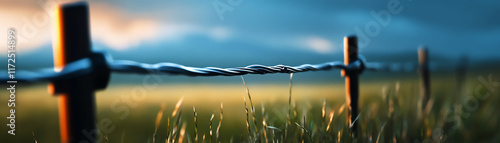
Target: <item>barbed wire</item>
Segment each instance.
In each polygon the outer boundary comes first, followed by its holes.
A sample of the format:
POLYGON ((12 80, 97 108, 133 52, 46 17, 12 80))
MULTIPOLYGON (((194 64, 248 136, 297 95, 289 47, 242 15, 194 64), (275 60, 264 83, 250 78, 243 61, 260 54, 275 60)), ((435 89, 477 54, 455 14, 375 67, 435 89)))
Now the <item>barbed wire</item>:
POLYGON ((340 62, 328 62, 314 65, 308 64, 293 67, 284 65, 267 66, 261 65, 251 65, 244 67, 229 68, 209 67, 200 68, 198 67, 192 67, 171 63, 145 64, 132 61, 127 61, 123 60, 121 61, 116 61, 111 64, 110 68, 113 72, 124 73, 129 73, 146 74, 150 73, 155 74, 185 75, 190 76, 233 76, 249 74, 259 74, 282 73, 296 73, 301 72, 322 70, 339 69, 350 69, 359 68, 359 66, 347 66, 340 62))
POLYGON ((14 81, 24 83, 31 83, 49 81, 61 80, 68 79, 72 78, 91 73, 92 69, 90 59, 86 58, 79 60, 65 66, 60 72, 56 72, 53 68, 44 68, 39 70, 35 72, 29 71, 16 71, 12 76, 6 71, 2 71, 0 75, 0 82, 5 83, 8 81, 14 81))
MULTIPOLYGON (((227 68, 211 67, 191 67, 178 64, 165 62, 166 63, 149 64, 126 60, 114 60, 108 59, 106 64, 112 72, 131 74, 151 74, 174 75, 199 76, 236 76, 250 74, 261 74, 284 73, 294 73, 312 71, 320 71, 337 69, 342 70, 362 72, 363 70, 399 72, 404 71, 414 71, 416 68, 415 64, 407 63, 402 66, 399 64, 390 64, 371 62, 373 63, 367 63, 365 59, 360 54, 360 58, 347 66, 343 62, 337 61, 321 63, 322 64, 305 64, 298 66, 277 65, 273 66, 255 65, 251 65, 244 67, 227 68)), ((91 59, 85 58, 68 64, 59 72, 54 71, 54 68, 45 68, 36 72, 26 71, 19 71, 15 73, 15 78, 12 79, 6 71, 1 72, 0 77, 0 83, 5 83, 11 80, 24 83, 31 83, 52 81, 68 79, 92 73, 93 69, 91 59)))

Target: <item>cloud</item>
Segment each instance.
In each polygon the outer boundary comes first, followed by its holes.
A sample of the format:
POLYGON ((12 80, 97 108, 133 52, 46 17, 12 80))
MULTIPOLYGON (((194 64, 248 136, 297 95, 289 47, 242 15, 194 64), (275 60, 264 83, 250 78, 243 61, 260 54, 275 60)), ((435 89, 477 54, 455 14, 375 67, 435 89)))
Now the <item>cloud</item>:
POLYGON ((99 6, 98 4, 90 6, 91 34, 93 42, 99 42, 104 44, 107 46, 116 50, 124 50, 138 45, 143 42, 151 41, 156 40, 159 35, 158 31, 162 28, 161 22, 151 19, 143 18, 131 16, 132 14, 110 6, 101 4, 99 6))
POLYGON ((145 43, 158 41, 165 42, 179 42, 185 40, 186 37, 194 35, 203 35, 219 41, 228 39, 231 32, 229 28, 221 26, 209 27, 187 23, 179 23, 174 19, 162 20, 161 18, 153 17, 146 18, 140 15, 135 15, 133 13, 110 6, 106 4, 95 4, 90 7, 92 36, 93 41, 102 43, 111 48, 117 50, 126 50, 130 48, 137 48, 141 43, 145 43))
MULTIPOLYGON (((170 32, 165 34, 175 35, 183 30, 182 26, 176 26, 166 25, 157 20, 139 17, 125 11, 106 4, 91 4, 90 9, 90 18, 91 36, 93 41, 102 43, 113 49, 122 50, 138 45, 142 42, 156 40, 160 33, 157 31, 164 31, 161 29, 176 29, 175 33, 170 32)), ((0 23, 2 33, 6 33, 7 28, 12 28, 16 30, 17 42, 18 49, 27 52, 40 48, 52 42, 54 18, 52 14, 53 7, 48 6, 49 1, 40 5, 35 2, 26 2, 2 1, 14 7, 5 7, 0 8, 0 19, 6 20, 0 23)), ((7 34, 0 34, 0 39, 7 39, 7 34)), ((5 40, 1 40, 0 45, 7 45, 5 40)))
MULTIPOLYGON (((46 44, 50 43, 51 35, 51 19, 48 13, 44 12, 41 7, 35 4, 32 4, 14 1, 2 1, 2 6, 0 9, 0 18, 3 22, 0 22, 0 33, 7 33, 7 29, 14 29, 16 32, 17 47, 18 51, 28 52, 29 51, 33 51, 34 49, 46 44), (9 5, 11 6, 4 6, 9 5)), ((7 40, 0 40, 0 44, 3 47, 7 45, 7 40)), ((0 39, 7 39, 7 34, 0 34, 0 39)), ((1 50, 0 52, 6 52, 6 50, 1 50)))
POLYGON ((209 32, 209 36, 216 40, 220 40, 219 41, 228 39, 231 35, 231 31, 226 27, 213 27, 215 28, 211 28, 209 32))
MULTIPOLYGON (((89 3, 91 36, 93 42, 101 43, 109 48, 117 50, 126 50, 130 48, 135 48, 143 43, 158 41, 181 41, 187 36, 195 34, 208 36, 216 40, 224 40, 229 38, 231 31, 226 27, 219 26, 215 27, 204 27, 197 25, 182 23, 175 23, 175 20, 167 21, 158 18, 154 18, 141 15, 104 3, 89 3)), ((0 8, 0 19, 4 19, 5 21, 0 22, 1 32, 6 33, 7 28, 12 28, 17 31, 18 45, 18 49, 27 52, 40 48, 52 42, 53 32, 53 24, 54 20, 52 11, 53 7, 45 7, 50 4, 40 4, 21 1, 20 2, 10 1, 4 1, 9 5, 13 5, 13 7, 5 7, 0 8)), ((6 34, 0 34, 0 39, 8 39, 6 34)), ((1 40, 0 45, 7 45, 6 40, 1 40)))
POLYGON ((305 40, 302 41, 302 45, 310 50, 317 52, 317 53, 326 54, 334 52, 335 50, 334 44, 328 40, 324 38, 315 36, 310 37, 304 38, 305 40))

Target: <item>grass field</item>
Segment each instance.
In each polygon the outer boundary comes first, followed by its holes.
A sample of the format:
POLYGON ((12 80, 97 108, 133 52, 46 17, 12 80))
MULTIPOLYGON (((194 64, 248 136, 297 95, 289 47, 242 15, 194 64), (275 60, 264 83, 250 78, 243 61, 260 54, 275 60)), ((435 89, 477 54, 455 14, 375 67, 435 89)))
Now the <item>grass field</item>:
MULTIPOLYGON (((312 84, 294 83, 292 87, 291 105, 289 105, 289 83, 275 84, 247 83, 251 97, 250 101, 243 84, 193 84, 165 85, 147 88, 141 85, 111 85, 104 91, 97 92, 97 121, 101 131, 100 142, 154 142, 165 142, 170 136, 171 140, 190 142, 254 142, 410 142, 500 142, 499 115, 497 110, 500 106, 498 83, 483 84, 478 76, 488 80, 488 74, 470 75, 463 89, 459 90, 452 76, 435 76, 432 82, 431 102, 428 107, 419 107, 419 84, 417 79, 391 80, 377 80, 361 81, 360 98, 360 115, 357 121, 359 128, 356 139, 349 136, 350 129, 346 122, 344 83, 312 84), (196 107, 197 119, 196 125, 194 119, 193 107, 196 107), (223 118, 220 122, 221 112, 221 103, 223 103, 223 118), (176 109, 176 104, 182 98, 182 102, 176 109), (252 114, 252 104, 256 110, 252 114), (197 140, 195 134, 195 124, 197 130, 197 140), (482 96, 486 93, 492 93, 487 96, 482 96), (262 125, 265 118, 266 126, 262 125)), ((16 136, 13 137, 5 133, 0 134, 1 138, 11 142, 59 142, 59 136, 57 100, 47 93, 46 85, 18 86, 16 114, 16 136)), ((6 106, 0 106, 2 118, 8 116, 6 106)), ((492 74, 493 81, 498 81, 498 75, 492 74)), ((8 97, 2 96, 0 101, 6 101, 8 97)), ((2 130, 8 131, 5 125, 2 130)))

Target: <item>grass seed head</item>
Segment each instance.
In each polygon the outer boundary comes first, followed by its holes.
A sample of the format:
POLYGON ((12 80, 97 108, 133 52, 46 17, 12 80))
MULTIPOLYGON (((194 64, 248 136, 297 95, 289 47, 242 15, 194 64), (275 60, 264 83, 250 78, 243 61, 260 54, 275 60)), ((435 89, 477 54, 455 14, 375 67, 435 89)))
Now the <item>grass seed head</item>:
POLYGON ((216 141, 219 142, 219 138, 221 123, 222 125, 223 115, 223 104, 221 101, 220 110, 220 117, 219 124, 217 128, 216 135, 216 141))
POLYGON ((157 116, 155 122, 155 130, 153 136, 153 143, 155 143, 155 140, 158 129, 161 122, 161 121, 163 114, 166 104, 164 102, 161 106, 160 110, 158 111, 157 116))
POLYGON ((213 137, 213 133, 212 128, 213 120, 215 112, 215 109, 211 116, 209 123, 209 128, 210 142, 212 142, 213 137))
POLYGON ((197 114, 195 106, 193 106, 194 121, 194 126, 195 124, 194 128, 195 142, 196 143, 198 142, 198 127, 197 118, 197 114))
POLYGON ((329 122, 326 128, 326 132, 328 132, 330 128, 332 121, 333 121, 334 111, 331 111, 330 113, 330 117, 329 122))

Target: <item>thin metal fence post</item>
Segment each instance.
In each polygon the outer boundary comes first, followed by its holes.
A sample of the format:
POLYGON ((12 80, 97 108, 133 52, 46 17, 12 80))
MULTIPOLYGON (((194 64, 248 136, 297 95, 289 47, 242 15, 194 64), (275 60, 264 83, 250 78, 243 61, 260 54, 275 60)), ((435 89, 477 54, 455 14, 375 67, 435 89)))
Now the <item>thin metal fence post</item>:
MULTIPOLYGON (((102 77, 106 79, 106 76, 101 76, 94 73, 82 76, 64 80, 54 81, 50 84, 48 89, 50 93, 57 96, 59 109, 60 135, 62 143, 79 143, 86 142, 90 143, 97 142, 96 116, 95 112, 96 108, 95 102, 94 91, 100 84, 96 84, 96 78, 102 77)), ((60 5, 56 7, 56 20, 55 35, 53 43, 54 65, 55 70, 59 71, 67 64, 81 59, 94 57, 95 55, 91 50, 88 4, 84 1, 60 5)), ((99 71, 99 69, 92 69, 95 71, 99 71)))
POLYGON ((423 110, 425 110, 427 105, 430 98, 430 88, 429 67, 428 56, 428 52, 426 47, 420 47, 418 51, 419 65, 420 85, 420 93, 422 101, 421 105, 423 110))
MULTIPOLYGON (((352 129, 353 136, 357 135, 355 133, 357 129, 357 125, 355 121, 355 119, 358 115, 358 110, 359 104, 358 106, 359 92, 359 71, 352 71, 342 70, 342 76, 345 76, 345 83, 346 101, 346 105, 348 110, 347 115, 347 121, 349 125, 353 124, 352 129)), ((358 60, 358 41, 356 36, 347 36, 349 37, 344 37, 344 65, 348 65, 358 60)))
POLYGON ((465 91, 464 87, 466 82, 467 68, 468 58, 466 55, 462 55, 459 60, 459 62, 456 69, 456 84, 457 82, 456 89, 456 96, 458 96, 457 100, 463 96, 463 94, 465 91))

